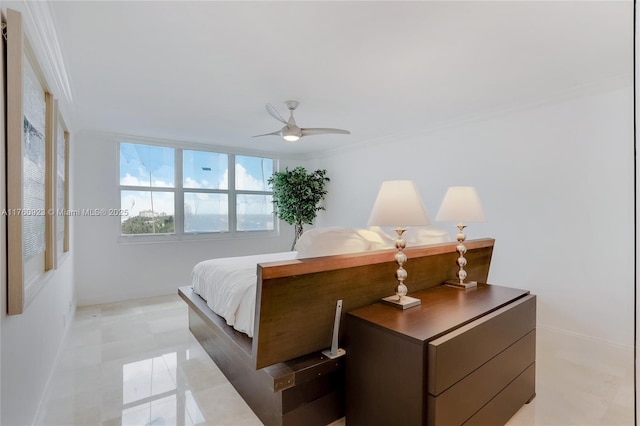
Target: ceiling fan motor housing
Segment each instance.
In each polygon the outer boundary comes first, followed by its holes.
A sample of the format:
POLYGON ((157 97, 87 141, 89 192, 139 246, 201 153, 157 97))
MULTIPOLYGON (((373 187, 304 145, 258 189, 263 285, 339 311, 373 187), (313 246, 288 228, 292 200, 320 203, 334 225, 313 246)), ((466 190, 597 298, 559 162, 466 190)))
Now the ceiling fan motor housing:
POLYGON ((298 101, 290 100, 286 101, 285 100, 285 104, 289 110, 293 111, 294 110, 298 107, 299 103, 298 101))

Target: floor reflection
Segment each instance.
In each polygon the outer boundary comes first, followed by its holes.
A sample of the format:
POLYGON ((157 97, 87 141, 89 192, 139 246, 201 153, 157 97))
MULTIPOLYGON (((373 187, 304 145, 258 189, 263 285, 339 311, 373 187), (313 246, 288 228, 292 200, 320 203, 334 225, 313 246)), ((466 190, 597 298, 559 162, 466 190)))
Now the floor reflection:
MULTIPOLYGON (((65 341, 35 425, 167 426, 171 425, 256 426, 263 425, 188 331, 186 304, 176 296, 171 296, 83 308, 78 310, 65 341)), ((536 388, 537 396, 532 403, 525 406, 508 422, 507 426, 558 425, 633 425, 634 392, 633 381, 633 350, 596 342, 538 327, 537 333, 536 388)), ((331 426, 345 426, 342 418, 331 426)))
POLYGON ((160 356, 125 364, 122 368, 122 399, 123 407, 121 419, 122 424, 157 426, 184 424, 197 424, 205 421, 201 411, 190 390, 186 390, 179 394, 178 382, 183 379, 181 371, 177 367, 178 363, 183 363, 189 359, 189 350, 169 353, 160 356))
POLYGON ((186 303, 175 296, 83 308, 79 309, 69 331, 44 404, 34 424, 47 426, 60 425, 119 425, 152 426, 185 425, 258 425, 262 424, 188 331, 186 303))

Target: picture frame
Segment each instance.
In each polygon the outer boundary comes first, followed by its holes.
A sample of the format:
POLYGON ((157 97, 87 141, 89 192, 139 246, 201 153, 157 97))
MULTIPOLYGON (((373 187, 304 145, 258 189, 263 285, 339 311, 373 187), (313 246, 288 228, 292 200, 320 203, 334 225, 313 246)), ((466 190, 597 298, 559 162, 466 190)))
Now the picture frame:
POLYGON ((25 39, 21 13, 7 8, 6 39, 7 118, 6 122, 7 198, 6 210, 7 226, 7 315, 21 314, 46 283, 45 273, 54 268, 55 260, 53 218, 49 209, 52 205, 54 162, 53 151, 55 135, 56 101, 46 89, 42 73, 25 39))
POLYGON ((8 8, 7 13, 7 26, 6 30, 7 38, 6 48, 7 60, 6 66, 7 82, 7 154, 7 236, 8 243, 7 258, 7 272, 8 276, 7 289, 7 311, 8 315, 22 314, 24 307, 24 270, 23 263, 22 216, 10 214, 13 208, 22 208, 22 146, 23 118, 22 71, 24 55, 23 50, 23 36, 22 21, 20 13, 8 8))
POLYGON ((54 178, 55 186, 54 208, 55 214, 55 240, 56 266, 60 265, 63 254, 70 251, 69 236, 69 141, 70 136, 60 110, 56 108, 57 112, 57 117, 54 159, 55 157, 55 174, 54 178))
MULTIPOLYGON (((46 116, 45 129, 45 163, 44 178, 45 224, 45 233, 44 270, 48 271, 53 269, 57 266, 55 240, 56 235, 55 222, 55 182, 56 167, 55 162, 56 158, 55 154, 57 130, 57 102, 50 93, 45 93, 46 116)), ((25 201, 29 194, 25 194, 25 201)), ((23 158, 28 154, 23 153, 23 158)), ((23 234, 27 230, 23 228, 23 234)))

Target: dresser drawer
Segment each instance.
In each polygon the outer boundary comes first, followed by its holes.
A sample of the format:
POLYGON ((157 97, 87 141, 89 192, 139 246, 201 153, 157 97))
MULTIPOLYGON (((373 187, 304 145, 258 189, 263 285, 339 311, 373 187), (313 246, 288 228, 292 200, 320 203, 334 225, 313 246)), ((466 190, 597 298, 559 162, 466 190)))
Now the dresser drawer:
POLYGON ((428 395, 428 418, 427 425, 432 426, 440 426, 461 425, 470 418, 497 395, 525 370, 535 363, 535 330, 533 330, 476 370, 437 396, 428 395))
POLYGON ((495 311, 452 332, 428 343, 427 372, 427 386, 429 394, 437 396, 507 348, 520 339, 535 328, 536 314, 536 295, 528 295, 495 311))
POLYGON ((506 424, 513 415, 526 403, 532 400, 535 396, 535 362, 523 372, 495 397, 472 417, 465 422, 463 426, 475 426, 502 425, 506 424))

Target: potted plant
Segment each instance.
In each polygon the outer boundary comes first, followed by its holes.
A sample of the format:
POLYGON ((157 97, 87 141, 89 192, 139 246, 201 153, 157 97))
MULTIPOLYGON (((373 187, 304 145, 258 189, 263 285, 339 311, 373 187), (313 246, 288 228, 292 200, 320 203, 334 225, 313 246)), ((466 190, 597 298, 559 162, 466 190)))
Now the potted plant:
POLYGON ((319 205, 327 193, 325 186, 330 180, 326 175, 326 170, 317 170, 310 173, 303 167, 297 167, 290 171, 287 167, 284 171, 276 172, 269 178, 268 183, 272 185, 274 208, 278 218, 295 227, 295 233, 291 250, 293 250, 297 241, 303 232, 303 224, 311 224, 317 215, 317 211, 325 209, 319 205))

